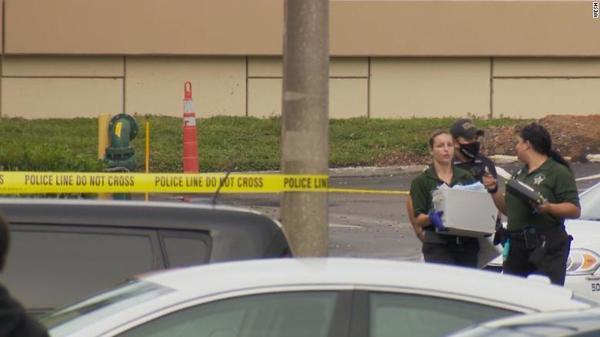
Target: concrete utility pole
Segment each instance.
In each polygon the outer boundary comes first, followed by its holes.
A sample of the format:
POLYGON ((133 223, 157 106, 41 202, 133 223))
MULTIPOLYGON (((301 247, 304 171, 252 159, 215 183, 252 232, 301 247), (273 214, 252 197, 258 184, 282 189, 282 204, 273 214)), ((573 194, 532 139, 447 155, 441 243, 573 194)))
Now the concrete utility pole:
MULTIPOLYGON (((328 126, 329 34, 329 0, 285 0, 285 27, 283 55, 283 100, 281 150, 281 163, 283 174, 328 174, 329 164, 328 126)), ((287 192, 282 194, 281 205, 281 214, 283 225, 287 232, 296 256, 328 256, 328 206, 327 193, 305 192, 287 192)))

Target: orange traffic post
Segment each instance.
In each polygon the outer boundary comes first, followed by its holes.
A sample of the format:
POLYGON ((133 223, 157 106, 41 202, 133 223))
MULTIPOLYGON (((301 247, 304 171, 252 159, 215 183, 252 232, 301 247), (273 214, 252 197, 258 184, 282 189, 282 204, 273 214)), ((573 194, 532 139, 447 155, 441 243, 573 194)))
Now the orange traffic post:
POLYGON ((195 113, 193 108, 192 95, 192 85, 190 81, 186 81, 184 85, 184 102, 183 125, 183 173, 199 173, 199 168, 196 123, 195 113))

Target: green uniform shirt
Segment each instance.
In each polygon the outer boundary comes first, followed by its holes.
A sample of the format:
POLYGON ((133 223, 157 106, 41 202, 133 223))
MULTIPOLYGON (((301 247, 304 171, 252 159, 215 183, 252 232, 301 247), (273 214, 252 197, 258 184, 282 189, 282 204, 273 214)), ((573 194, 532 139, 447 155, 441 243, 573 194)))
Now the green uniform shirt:
MULTIPOLYGON (((533 172, 529 173, 526 166, 521 169, 512 177, 530 186, 535 190, 540 193, 551 203, 555 203, 570 202, 579 207, 579 199, 575 180, 570 170, 563 165, 550 158, 533 172)), ((522 229, 527 226, 531 226, 539 228, 562 225, 565 220, 549 214, 543 214, 533 213, 533 208, 527 202, 520 199, 511 193, 506 193, 505 199, 508 222, 507 228, 512 231, 522 229)))
MULTIPOLYGON (((427 214, 433 210, 432 192, 445 183, 439 179, 432 165, 412 181, 410 190, 410 194, 412 201, 414 214, 416 218, 419 214, 427 214)), ((457 185, 468 185, 477 182, 475 178, 468 172, 459 168, 453 166, 453 174, 450 187, 457 185)))

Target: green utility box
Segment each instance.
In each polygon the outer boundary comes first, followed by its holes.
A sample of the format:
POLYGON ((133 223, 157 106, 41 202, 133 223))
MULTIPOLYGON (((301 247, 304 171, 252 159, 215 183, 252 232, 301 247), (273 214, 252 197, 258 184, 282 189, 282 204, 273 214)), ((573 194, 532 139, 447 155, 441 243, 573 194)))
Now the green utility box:
MULTIPOLYGON (((108 133, 110 144, 106 149, 104 159, 107 166, 106 171, 111 172, 127 172, 134 171, 136 167, 136 163, 134 149, 130 143, 136 136, 138 132, 138 124, 132 116, 124 113, 113 116, 108 125, 108 133)), ((113 193, 113 199, 120 200, 128 200, 132 198, 129 193, 113 193)))
POLYGON ((106 149, 105 157, 105 161, 107 165, 107 171, 121 171, 126 172, 134 170, 136 166, 135 155, 131 142, 136 136, 138 131, 138 124, 132 116, 124 113, 116 115, 109 121, 108 129, 110 144, 106 149))

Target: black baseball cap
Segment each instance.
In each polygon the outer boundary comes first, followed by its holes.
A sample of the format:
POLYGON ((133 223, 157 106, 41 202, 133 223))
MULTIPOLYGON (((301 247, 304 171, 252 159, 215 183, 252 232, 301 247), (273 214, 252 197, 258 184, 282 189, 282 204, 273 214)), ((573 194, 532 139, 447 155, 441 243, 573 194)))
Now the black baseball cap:
POLYGON ((476 128, 471 119, 459 119, 451 126, 450 131, 451 135, 455 138, 462 137, 466 139, 472 139, 477 136, 481 136, 485 133, 483 130, 476 128))

